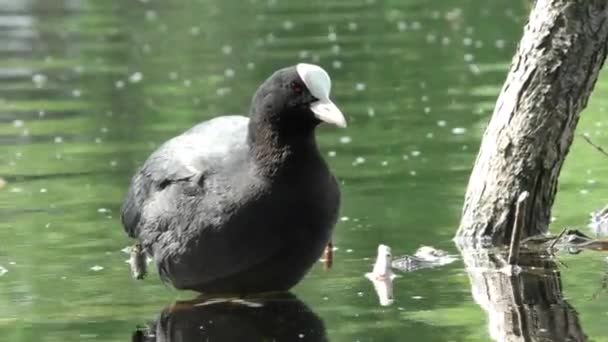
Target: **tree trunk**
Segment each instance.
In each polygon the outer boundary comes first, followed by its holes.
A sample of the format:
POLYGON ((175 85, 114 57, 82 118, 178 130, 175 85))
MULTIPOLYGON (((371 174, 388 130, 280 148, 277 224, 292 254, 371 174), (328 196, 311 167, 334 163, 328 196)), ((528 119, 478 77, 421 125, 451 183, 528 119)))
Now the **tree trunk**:
POLYGON ((531 193, 523 211, 524 222, 522 238, 547 231, 550 220, 550 212, 557 188, 558 176, 572 141, 575 128, 581 112, 586 105, 606 56, 608 45, 608 0, 537 0, 512 63, 510 71, 485 134, 469 183, 461 222, 456 238, 461 243, 469 244, 488 243, 495 245, 508 243, 514 219, 515 203, 519 194, 526 190, 531 193))

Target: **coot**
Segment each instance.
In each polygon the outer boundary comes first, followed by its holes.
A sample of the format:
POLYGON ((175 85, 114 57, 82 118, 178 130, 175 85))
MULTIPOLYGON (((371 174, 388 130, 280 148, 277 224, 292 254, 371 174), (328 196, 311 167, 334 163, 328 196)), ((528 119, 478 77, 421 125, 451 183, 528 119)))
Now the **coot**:
POLYGON ((329 98, 331 86, 329 75, 318 65, 298 64, 277 71, 260 86, 253 97, 248 118, 243 116, 222 116, 200 123, 184 133, 169 140, 152 153, 133 178, 122 207, 122 222, 126 232, 154 259, 161 278, 177 288, 209 293, 250 293, 288 290, 299 282, 320 256, 329 240, 338 216, 340 197, 339 185, 318 150, 314 134, 315 128, 321 121, 346 128, 346 119, 329 98))

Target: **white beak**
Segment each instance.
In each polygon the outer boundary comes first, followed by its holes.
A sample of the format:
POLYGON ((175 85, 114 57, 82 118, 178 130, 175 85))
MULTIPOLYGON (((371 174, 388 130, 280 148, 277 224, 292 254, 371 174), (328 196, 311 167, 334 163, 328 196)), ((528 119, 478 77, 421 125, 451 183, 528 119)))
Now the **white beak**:
POLYGON ((339 127, 344 128, 348 125, 343 114, 340 110, 331 100, 327 99, 323 99, 312 103, 310 107, 311 111, 314 113, 315 117, 324 122, 335 125, 339 127))

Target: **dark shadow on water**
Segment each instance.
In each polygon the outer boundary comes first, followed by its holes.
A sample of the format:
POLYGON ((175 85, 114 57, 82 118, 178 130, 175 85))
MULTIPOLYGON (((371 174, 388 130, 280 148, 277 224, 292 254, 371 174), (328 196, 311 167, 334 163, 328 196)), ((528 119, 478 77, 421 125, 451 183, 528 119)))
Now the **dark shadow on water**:
POLYGON ((561 274, 555 261, 547 253, 521 253, 519 262, 520 272, 507 265, 505 253, 486 250, 470 250, 462 249, 461 253, 470 279, 473 299, 488 315, 488 326, 490 337, 496 341, 587 341, 576 310, 563 296, 561 274))
POLYGON ((301 341, 317 342, 328 341, 324 324, 320 317, 293 294, 288 293, 259 298, 251 298, 239 300, 231 300, 212 298, 200 298, 190 301, 178 301, 164 308, 155 321, 144 328, 137 328, 132 337, 133 342, 170 341, 207 341, 211 342, 250 341, 274 341, 278 342, 301 341))

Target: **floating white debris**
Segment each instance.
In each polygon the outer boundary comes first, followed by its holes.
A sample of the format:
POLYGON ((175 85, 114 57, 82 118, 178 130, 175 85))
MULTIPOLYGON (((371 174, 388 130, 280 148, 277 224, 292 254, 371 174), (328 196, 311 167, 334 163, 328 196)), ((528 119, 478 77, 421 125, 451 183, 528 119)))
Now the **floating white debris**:
POLYGON ((335 55, 339 55, 340 53, 340 45, 336 45, 338 44, 331 46, 331 52, 335 55))
POLYGON ((40 193, 46 193, 48 190, 46 188, 42 188, 38 191, 40 191, 40 193))
POLYGON ((334 32, 330 32, 327 37, 327 39, 331 42, 335 42, 337 39, 337 34, 334 32))
POLYGON ((501 49, 503 49, 504 48, 506 44, 504 40, 500 39, 498 40, 496 40, 495 43, 496 48, 501 49))
POLYGON ((408 27, 406 22, 402 21, 399 21, 397 24, 397 29, 401 32, 406 31, 408 27))
POLYGON ((124 88, 125 84, 126 83, 122 80, 119 80, 115 82, 115 86, 117 89, 121 89, 124 88))
POLYGON ((344 221, 348 221, 349 219, 349 217, 345 216, 341 217, 340 220, 344 222, 344 221))
POLYGON ((587 195, 589 192, 590 191, 586 189, 582 189, 578 192, 583 195, 587 195))
POLYGON ((343 144, 347 144, 352 142, 352 138, 349 136, 342 136, 341 138, 340 136, 339 142, 343 144))
POLYGON ((329 157, 335 157, 336 155, 336 151, 329 151, 328 154, 329 157))
POLYGON ((104 269, 105 268, 99 265, 95 265, 90 268, 91 270, 96 272, 100 271, 104 269))
POLYGON ((436 35, 432 34, 427 34, 426 39, 426 40, 428 43, 432 43, 436 42, 437 38, 436 35))
POLYGON ((408 173, 412 176, 416 176, 417 174, 417 172, 413 170, 408 173))
POLYGON ((358 24, 355 22, 349 22, 348 27, 349 30, 352 31, 356 31, 358 27, 358 24))
POLYGON ((364 83, 358 83, 355 85, 355 89, 358 91, 364 91, 366 88, 366 84, 364 83))
POLYGON ((367 113, 369 117, 373 117, 375 116, 375 112, 374 108, 370 107, 367 108, 367 113))
POLYGON ((469 53, 468 53, 464 55, 464 61, 467 62, 472 62, 474 59, 474 55, 469 53))
POLYGON ((442 45, 446 45, 446 46, 450 44, 450 38, 448 37, 443 37, 441 41, 442 45))
POLYGON ((42 74, 36 74, 32 76, 32 80, 36 87, 40 88, 44 86, 46 84, 47 80, 47 76, 46 76, 42 74))
POLYGON ((417 157, 421 155, 421 152, 417 150, 413 150, 415 151, 411 151, 410 153, 413 157, 417 157))
POLYGON ((287 20, 285 21, 284 21, 282 25, 284 29, 288 31, 293 29, 294 25, 293 21, 287 20))
POLYGON ((98 211, 98 213, 110 213, 111 211, 110 209, 104 208, 100 208, 96 211, 98 211))
POLYGON ((59 144, 60 143, 64 142, 63 141, 63 138, 61 136, 57 136, 54 138, 54 142, 59 144))
POLYGON ((145 13, 145 19, 149 21, 154 21, 158 18, 157 13, 153 10, 147 10, 145 13))
POLYGON ((388 161, 384 160, 386 161, 383 161, 381 162, 381 166, 385 166, 384 167, 388 165, 388 161))
POLYGON ((234 70, 229 68, 224 71, 224 75, 229 78, 231 78, 235 76, 235 72, 234 70))
POLYGON ((431 132, 430 132, 426 134, 426 138, 428 139, 432 139, 434 136, 435 135, 431 132))
POLYGON ((353 163, 353 165, 357 165, 362 164, 366 161, 364 157, 357 157, 353 163))
POLYGON ((231 54, 233 49, 232 48, 230 45, 224 45, 221 49, 222 53, 226 55, 227 55, 231 54))
POLYGON ((8 271, 5 267, 1 266, 0 267, 0 276, 2 276, 8 272, 8 271))
POLYGON ((396 277, 391 268, 391 264, 392 256, 390 247, 386 245, 380 244, 378 247, 378 254, 372 272, 364 274, 372 282, 379 299, 380 305, 384 306, 388 306, 394 303, 393 290, 393 279, 396 277))
POLYGON ((72 96, 77 98, 81 96, 82 95, 82 91, 79 89, 74 89, 72 92, 72 96))
POLYGON ((255 69, 255 63, 251 62, 248 62, 246 67, 247 67, 248 70, 252 70, 255 69))
POLYGON ((466 128, 462 127, 456 127, 452 129, 452 134, 457 135, 461 135, 466 133, 466 128))
POLYGON ((420 22, 416 21, 414 21, 413 23, 412 21, 411 27, 413 30, 417 30, 421 29, 422 26, 420 22))
POLYGON ((140 72, 135 72, 129 76, 129 81, 132 83, 137 83, 143 80, 143 74, 140 72))
POLYGON ((194 26, 190 28, 190 34, 194 36, 195 36, 199 35, 201 31, 199 26, 194 26))
POLYGON ((416 295, 411 297, 411 298, 415 300, 419 300, 424 298, 421 296, 416 295))
POLYGON ((469 37, 465 37, 463 40, 463 45, 468 46, 472 45, 473 43, 473 39, 469 37))
POLYGON ((437 123, 438 126, 440 127, 444 127, 448 124, 447 123, 445 120, 439 120, 437 123))
POLYGON ((19 128, 23 126, 24 125, 24 121, 22 120, 17 119, 13 121, 13 126, 17 128, 19 128))

